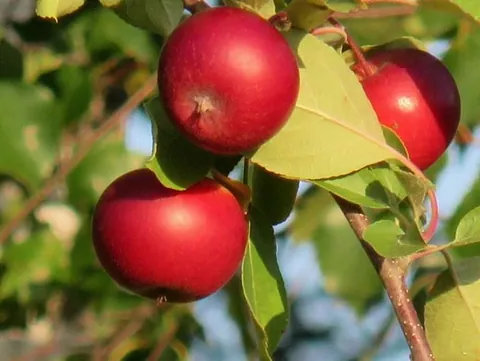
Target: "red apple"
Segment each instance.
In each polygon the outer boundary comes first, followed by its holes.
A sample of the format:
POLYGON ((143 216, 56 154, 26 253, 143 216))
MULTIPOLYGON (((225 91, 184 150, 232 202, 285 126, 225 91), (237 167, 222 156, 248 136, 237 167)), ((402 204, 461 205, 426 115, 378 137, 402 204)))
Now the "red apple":
POLYGON ((208 296, 220 289, 234 274, 238 268, 244 255, 247 239, 247 222, 242 208, 231 192, 212 179, 206 178, 183 191, 177 191, 164 187, 149 169, 142 169, 132 171, 118 178, 108 186, 100 198, 93 215, 93 243, 98 259, 108 274, 121 286, 132 292, 145 297, 170 302, 191 302, 208 296))
POLYGON ((361 69, 360 64, 355 65, 354 69, 360 76, 363 87, 381 123, 395 132, 403 142, 409 154, 411 161, 424 171, 440 158, 454 137, 460 120, 461 107, 459 93, 454 79, 443 63, 427 52, 418 49, 408 48, 385 50, 365 54, 369 63, 375 74, 365 76, 365 69, 361 69))
POLYGON ((266 20, 248 11, 237 8, 220 7, 209 9, 193 15, 176 28, 166 41, 159 60, 158 77, 159 92, 166 111, 172 121, 192 142, 205 149, 218 154, 236 154, 251 151, 269 139, 281 129, 293 111, 299 91, 299 74, 295 56, 283 36, 266 20))

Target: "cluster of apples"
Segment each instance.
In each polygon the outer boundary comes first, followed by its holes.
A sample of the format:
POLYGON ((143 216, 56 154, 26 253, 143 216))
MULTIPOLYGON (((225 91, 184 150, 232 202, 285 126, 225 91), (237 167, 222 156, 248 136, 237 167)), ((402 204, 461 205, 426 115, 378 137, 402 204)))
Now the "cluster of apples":
MULTIPOLYGON (((299 73, 296 58, 283 36, 266 20, 250 12, 236 8, 219 7, 203 11, 188 18, 167 39, 159 59, 158 84, 160 98, 171 121, 187 138, 200 147, 214 153, 223 155, 240 154, 254 149, 267 141, 283 127, 293 111, 299 92, 299 73)), ((248 238, 248 221, 243 206, 227 187, 208 177, 182 191, 170 189, 161 184, 154 173, 147 169, 138 169, 123 175, 111 183, 100 197, 93 216, 93 242, 98 259, 111 278, 130 292, 162 302, 191 302, 209 296, 224 286, 236 272, 243 258, 248 238)), ((403 141, 413 162, 423 170, 438 159, 452 140, 459 122, 460 102, 455 83, 443 64, 427 53, 416 49, 400 49, 374 53, 368 56, 368 68, 354 67, 381 122, 395 131, 403 141)))

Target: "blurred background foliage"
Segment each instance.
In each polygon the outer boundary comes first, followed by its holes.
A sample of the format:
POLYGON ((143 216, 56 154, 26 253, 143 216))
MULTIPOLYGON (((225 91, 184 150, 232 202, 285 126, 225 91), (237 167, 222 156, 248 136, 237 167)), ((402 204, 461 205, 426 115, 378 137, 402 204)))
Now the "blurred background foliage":
MULTIPOLYGON (((120 290, 101 269, 91 247, 90 218, 99 195, 114 178, 143 164, 151 148, 150 125, 139 108, 126 122, 94 145, 88 154, 75 168, 0 246, 0 353, 2 360, 113 360, 135 361, 146 360, 255 360, 255 351, 252 324, 244 307, 238 278, 234 278, 220 293, 193 305, 160 307, 120 290)), ((0 1, 0 232, 26 205, 29 198, 42 191, 45 184, 71 157, 76 150, 155 70, 163 37, 133 27, 95 1, 87 1, 82 9, 56 23, 38 19, 34 13, 34 0, 0 1)), ((341 213, 327 192, 301 184, 294 214, 277 227, 279 262, 286 281, 292 312, 289 326, 274 360, 326 360, 331 361, 408 360, 408 351, 377 276, 341 213)), ((480 70, 480 32, 477 26, 440 0, 424 2, 415 12, 411 8, 392 16, 385 7, 383 15, 339 18, 362 45, 382 43, 403 36, 412 36, 426 42, 435 54, 445 53, 444 59, 459 85, 463 104, 461 132, 445 157, 429 170, 429 176, 438 182, 442 222, 437 241, 451 238, 461 217, 480 203, 480 154, 475 134, 480 117, 480 70)), ((424 287, 442 264, 433 256, 422 262, 411 277, 416 303, 421 311, 424 287)), ((461 252, 480 252, 480 246, 462 248, 461 252)))

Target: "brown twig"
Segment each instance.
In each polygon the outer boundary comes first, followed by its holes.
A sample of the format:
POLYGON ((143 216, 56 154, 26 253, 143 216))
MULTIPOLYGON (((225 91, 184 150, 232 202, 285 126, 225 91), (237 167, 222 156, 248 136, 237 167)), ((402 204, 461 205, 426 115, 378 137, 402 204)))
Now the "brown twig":
POLYGON ((147 319, 151 315, 153 308, 151 307, 139 307, 131 312, 129 319, 123 327, 121 327, 111 336, 106 345, 97 347, 92 353, 91 360, 94 361, 102 361, 107 360, 112 352, 122 343, 133 335, 140 329, 141 329, 147 319))
POLYGON ((56 187, 78 164, 88 153, 94 144, 116 127, 155 90, 156 82, 156 76, 152 75, 140 89, 136 92, 115 112, 82 142, 77 151, 66 163, 60 165, 56 173, 46 182, 42 188, 29 199, 23 207, 8 223, 0 232, 0 244, 4 243, 10 236, 22 223, 38 206, 42 202, 53 192, 56 187))
POLYGON ((416 10, 416 7, 405 5, 398 6, 394 6, 378 8, 374 8, 362 9, 354 11, 347 13, 336 12, 331 15, 336 18, 341 20, 346 19, 357 19, 378 18, 391 17, 406 16, 414 14, 416 10))
POLYGON ((172 321, 169 326, 166 332, 159 337, 158 341, 151 352, 148 356, 145 361, 158 361, 165 350, 171 342, 175 336, 177 332, 178 328, 178 324, 172 321))
POLYGON ((207 9, 211 7, 204 1, 202 0, 183 0, 184 8, 188 11, 193 14, 207 9))
POLYGON ((411 357, 413 361, 435 361, 434 357, 424 331, 417 314, 411 301, 405 281, 406 263, 402 260, 385 258, 379 255, 363 238, 363 234, 369 225, 368 219, 360 207, 334 195, 334 198, 342 211, 363 247, 381 279, 389 297, 396 315, 399 321, 400 325, 411 351, 411 357))

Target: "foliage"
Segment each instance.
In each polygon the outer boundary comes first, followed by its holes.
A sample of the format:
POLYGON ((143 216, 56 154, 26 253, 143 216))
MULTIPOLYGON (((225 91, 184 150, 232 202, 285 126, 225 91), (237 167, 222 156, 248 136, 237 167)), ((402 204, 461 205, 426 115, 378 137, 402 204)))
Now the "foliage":
MULTIPOLYGON (((423 47, 439 41, 448 44, 443 60, 458 84, 462 102, 462 128, 471 135, 479 120, 480 7, 477 0, 392 0, 387 5, 372 1, 340 0, 227 0, 224 4, 248 9, 268 18, 283 10, 291 21, 283 34, 296 55, 300 70, 301 88, 296 107, 284 129, 253 152, 232 158, 223 158, 198 148, 175 129, 156 94, 148 94, 139 110, 151 120, 154 138, 151 156, 128 149, 125 142, 126 122, 117 113, 124 102, 144 89, 155 72, 162 44, 186 14, 181 0, 103 0, 99 1, 37 0, 35 14, 33 1, 23 0, 6 8, 0 3, 0 243, 0 352, 13 360, 28 353, 37 361, 53 356, 60 360, 187 360, 197 345, 208 347, 208 336, 195 305, 166 305, 159 307, 153 302, 134 296, 116 286, 100 267, 91 245, 90 218, 99 196, 112 180, 130 170, 144 166, 153 170, 161 182, 171 188, 184 189, 216 170, 239 180, 244 165, 244 179, 252 188, 249 243, 240 272, 217 296, 228 300, 231 318, 240 331, 246 356, 271 361, 291 346, 298 316, 296 304, 303 299, 285 279, 279 250, 286 245, 310 244, 325 282, 316 288, 355 312, 357 319, 365 318, 372 306, 384 303, 382 283, 332 195, 360 206, 372 222, 363 233, 364 241, 381 256, 415 263, 413 288, 426 296, 414 304, 424 319, 427 336, 437 360, 478 360, 480 274, 479 269, 480 220, 479 177, 448 219, 442 219, 433 240, 426 245, 422 228, 431 214, 424 205, 435 207, 432 197, 437 177, 446 167, 442 160, 423 175, 408 162, 408 155, 399 138, 382 127, 357 78, 349 66, 355 57, 343 41, 309 31, 332 25, 326 20, 333 14, 363 48, 408 46, 423 47), (17 348, 17 334, 21 335, 22 345, 17 348), (308 190, 296 193, 300 183, 308 190), (285 230, 273 229, 280 221, 285 230), (434 257, 420 259, 424 253, 434 257)), ((362 351, 353 357, 362 361, 362 351)), ((467 147, 479 146, 474 139, 467 147)), ((304 329, 303 341, 311 334, 304 329)), ((330 312, 316 308, 315 313, 330 312)), ((326 335, 313 334, 319 340, 326 335)))

